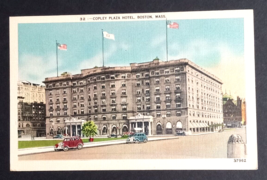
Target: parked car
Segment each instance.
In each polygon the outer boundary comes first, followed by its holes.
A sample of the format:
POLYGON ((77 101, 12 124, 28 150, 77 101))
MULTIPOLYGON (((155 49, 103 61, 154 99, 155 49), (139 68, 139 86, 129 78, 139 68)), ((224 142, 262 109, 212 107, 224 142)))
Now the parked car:
POLYGON ((62 142, 55 144, 54 149, 55 151, 60 150, 68 151, 68 149, 75 148, 79 149, 78 150, 82 149, 84 144, 81 138, 77 136, 78 137, 74 136, 76 137, 70 137, 64 138, 63 142, 62 142))
POLYGON ((129 135, 131 136, 127 138, 126 143, 138 143, 142 142, 146 143, 148 141, 147 136, 143 133, 135 133, 131 135, 129 135))
POLYGON ((178 136, 182 135, 180 136, 185 136, 186 135, 184 131, 177 131, 176 134, 178 136))
POLYGON ((59 134, 55 136, 54 135, 53 139, 63 139, 63 135, 59 134))

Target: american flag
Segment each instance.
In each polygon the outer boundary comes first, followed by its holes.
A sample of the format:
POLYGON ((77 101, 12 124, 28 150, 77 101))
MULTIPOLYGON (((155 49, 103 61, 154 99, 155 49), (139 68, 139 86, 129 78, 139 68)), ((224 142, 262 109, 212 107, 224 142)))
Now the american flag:
POLYGON ((58 49, 63 50, 67 50, 67 45, 65 44, 59 44, 58 42, 58 49))
POLYGON ((168 24, 168 28, 177 29, 179 28, 179 24, 175 22, 171 23, 168 24))

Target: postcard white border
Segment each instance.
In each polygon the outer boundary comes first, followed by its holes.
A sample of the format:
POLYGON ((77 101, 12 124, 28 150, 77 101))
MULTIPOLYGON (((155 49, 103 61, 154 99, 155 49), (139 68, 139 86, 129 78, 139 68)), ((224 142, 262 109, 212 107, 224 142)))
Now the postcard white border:
MULTIPOLYGON (((61 170, 141 170, 256 170, 258 167, 256 121, 256 106, 255 83, 254 35, 253 10, 228 10, 226 11, 212 11, 180 12, 156 13, 113 14, 81 15, 59 16, 44 16, 22 17, 10 17, 10 139, 10 171, 40 171, 44 170, 48 171, 61 170), (85 17, 87 22, 94 21, 89 18, 96 17, 121 16, 132 16, 136 17, 142 15, 159 15, 160 13, 169 19, 206 19, 229 18, 244 18, 244 49, 246 80, 246 92, 247 126, 247 154, 246 163, 236 163, 231 159, 147 159, 129 160, 125 159, 121 160, 79 160, 79 166, 77 166, 77 161, 65 161, 63 165, 61 161, 18 161, 18 142, 17 129, 18 125, 17 120, 17 92, 18 70, 18 23, 41 23, 80 22, 79 17, 85 17)), ((114 21, 136 21, 137 19, 128 19, 126 20, 111 20, 114 21)), ((158 20, 160 19, 138 19, 139 21, 158 20)), ((111 21, 109 20, 101 20, 104 21, 111 21)))

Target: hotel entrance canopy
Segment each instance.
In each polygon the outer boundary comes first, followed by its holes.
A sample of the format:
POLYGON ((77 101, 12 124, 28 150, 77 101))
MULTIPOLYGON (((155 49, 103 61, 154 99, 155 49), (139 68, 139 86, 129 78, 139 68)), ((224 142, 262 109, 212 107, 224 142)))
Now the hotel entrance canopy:
POLYGON ((149 125, 147 126, 146 127, 148 131, 148 135, 151 135, 152 133, 152 128, 153 118, 152 116, 148 116, 142 115, 139 113, 137 115, 132 117, 128 118, 130 126, 130 132, 132 129, 136 130, 138 130, 136 129, 141 130, 138 128, 141 128, 142 132, 145 132, 145 123, 149 125), (142 122, 142 126, 140 127, 138 127, 138 122, 142 122))

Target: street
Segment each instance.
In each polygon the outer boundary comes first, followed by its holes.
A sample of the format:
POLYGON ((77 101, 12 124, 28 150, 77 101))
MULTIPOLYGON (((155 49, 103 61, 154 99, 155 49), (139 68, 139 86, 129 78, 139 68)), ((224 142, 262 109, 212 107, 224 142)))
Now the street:
POLYGON ((79 150, 73 149, 66 152, 62 151, 56 152, 51 152, 19 156, 19 160, 75 160, 98 159, 186 159, 209 158, 227 158, 227 143, 230 135, 235 134, 240 134, 245 142, 246 140, 245 133, 245 128, 239 128, 237 129, 228 129, 221 133, 213 133, 201 135, 184 136, 180 136, 176 139, 153 141, 148 141, 148 143, 132 144, 122 144, 106 146, 99 147, 85 148, 79 150))

